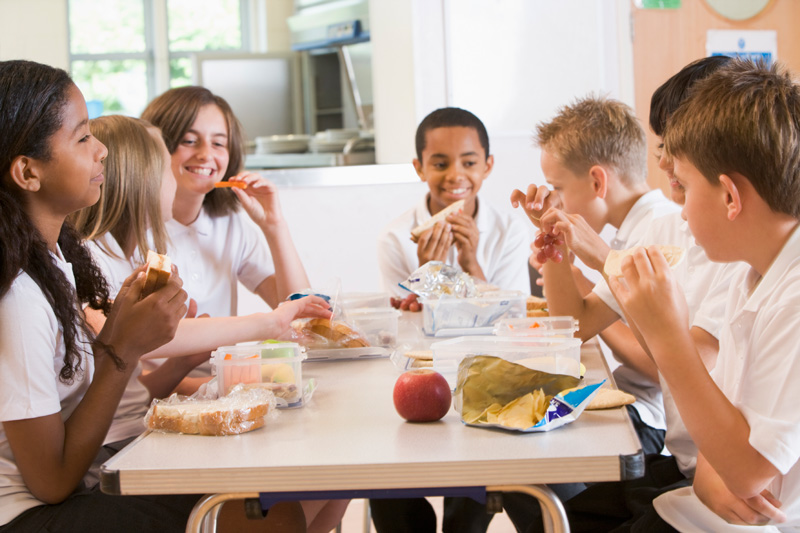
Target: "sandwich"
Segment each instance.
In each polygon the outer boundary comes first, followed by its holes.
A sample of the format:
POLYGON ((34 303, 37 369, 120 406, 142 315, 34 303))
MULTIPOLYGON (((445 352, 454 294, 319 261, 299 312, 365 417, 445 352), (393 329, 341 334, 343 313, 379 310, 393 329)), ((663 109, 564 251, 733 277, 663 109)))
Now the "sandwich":
POLYGON ((166 256, 149 250, 147 254, 147 265, 145 282, 140 296, 143 298, 154 292, 167 284, 171 275, 171 260, 166 256))
POLYGON ((428 220, 411 230, 411 239, 413 242, 417 242, 422 233, 434 226, 437 222, 445 220, 450 214, 456 213, 462 211, 464 206, 465 200, 458 200, 434 215, 428 220))
POLYGON ((526 316, 530 318, 533 317, 544 317, 549 316, 546 299, 531 295, 527 297, 526 306, 526 316))
POLYGON ((252 389, 234 388, 229 395, 215 400, 179 400, 176 395, 164 401, 154 400, 146 419, 147 427, 152 430, 189 434, 221 436, 245 433, 265 426, 266 416, 274 405, 275 400, 271 391, 264 389, 256 390, 252 389))
POLYGON ((314 318, 309 320, 298 320, 292 323, 293 329, 302 335, 316 335, 322 338, 327 347, 338 348, 357 348, 370 346, 367 340, 351 327, 343 322, 319 318, 314 318))
MULTIPOLYGON (((604 264, 604 270, 607 276, 623 276, 621 268, 622 262, 624 258, 633 254, 638 249, 644 247, 640 246, 625 250, 611 250, 604 264)), ((678 265, 685 255, 685 250, 679 246, 661 245, 656 246, 666 259, 669 266, 673 268, 678 265)))

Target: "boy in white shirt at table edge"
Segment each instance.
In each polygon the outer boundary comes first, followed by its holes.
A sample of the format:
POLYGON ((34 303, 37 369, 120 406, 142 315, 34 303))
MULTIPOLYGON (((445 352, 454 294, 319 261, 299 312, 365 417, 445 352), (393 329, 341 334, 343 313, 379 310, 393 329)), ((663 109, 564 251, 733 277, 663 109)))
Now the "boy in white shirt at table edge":
POLYGON ((396 297, 406 298, 400 305, 401 309, 416 311, 420 309, 413 296, 398 285, 423 264, 433 260, 456 266, 472 276, 503 289, 531 292, 527 263, 527 231, 522 221, 511 215, 501 213, 477 195, 492 170, 495 158, 489 153, 489 138, 484 125, 478 117, 464 109, 449 107, 435 110, 423 119, 417 128, 415 141, 417 156, 413 163, 419 177, 430 189, 418 204, 388 224, 381 232, 377 240, 378 261, 383 289, 396 297), (410 231, 458 200, 465 200, 462 212, 452 214, 421 234, 416 243, 411 240, 410 231))
POLYGON ((653 505, 663 521, 681 531, 789 531, 800 527, 800 409, 800 389, 795 385, 800 373, 800 308, 795 299, 800 290, 800 232, 796 231, 800 217, 800 89, 782 66, 764 67, 738 59, 696 84, 692 95, 669 119, 664 145, 674 161, 674 177, 687 192, 683 213, 695 238, 711 260, 723 262, 744 261, 751 267, 732 279, 716 365, 712 373, 707 372, 687 328, 686 302, 663 256, 654 248, 638 251, 622 264, 623 278, 610 277, 609 286, 644 339, 669 387, 682 418, 699 451, 693 485, 660 495, 653 505))

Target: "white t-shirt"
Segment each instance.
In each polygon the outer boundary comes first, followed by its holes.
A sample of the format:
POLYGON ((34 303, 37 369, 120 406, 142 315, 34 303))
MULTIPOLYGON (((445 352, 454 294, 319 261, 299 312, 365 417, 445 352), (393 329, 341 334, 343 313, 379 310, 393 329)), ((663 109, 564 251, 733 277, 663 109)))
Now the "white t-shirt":
POLYGON ((253 292, 266 278, 276 274, 266 237, 243 210, 222 217, 210 217, 203 208, 196 220, 187 226, 172 219, 165 224, 171 242, 168 246, 168 254, 178 269, 183 282, 183 288, 198 305, 198 315, 206 313, 212 316, 237 316, 237 281, 253 292))
MULTIPOLYGON (((676 245, 686 250, 685 258, 673 269, 673 275, 685 294, 689 315, 689 325, 700 327, 715 337, 719 337, 731 279, 736 272, 746 267, 745 263, 715 263, 710 261, 701 246, 697 245, 686 221, 682 219, 680 212, 674 212, 651 221, 641 240, 642 245, 676 245)), ((665 380, 659 375, 666 422, 665 447, 674 456, 681 471, 687 478, 693 477, 696 463, 697 449, 681 418, 665 380)))
MULTIPOLYGON (((616 235, 609 243, 610 248, 617 250, 626 249, 641 244, 654 220, 670 214, 679 213, 680 208, 664 196, 660 190, 656 189, 643 194, 632 207, 619 227, 616 235)), ((666 429, 666 424, 660 386, 651 383, 649 379, 630 367, 621 364, 613 373, 617 387, 634 395, 637 399, 633 405, 644 423, 656 429, 666 429)), ((622 313, 605 280, 601 279, 594 287, 593 292, 621 317, 622 313)))
MULTIPOLYGON (((116 411, 107 435, 104 444, 116 442, 141 434, 144 430, 143 418, 149 408, 150 398, 149 392, 143 384, 138 379, 142 372, 142 366, 140 362, 133 372, 116 411)), ((143 260, 135 254, 136 260, 128 260, 114 238, 110 237, 105 241, 106 248, 115 255, 113 257, 94 241, 87 241, 86 243, 95 261, 100 268, 109 285, 109 297, 115 299, 125 280, 143 260)))
MULTIPOLYGON (((64 384, 59 378, 65 352, 63 334, 53 310, 39 287, 27 273, 21 271, 0 303, 0 422, 36 418, 60 413, 63 421, 69 417, 82 399, 91 381, 94 371, 94 361, 91 350, 79 329, 77 342, 89 352, 81 358, 82 371, 76 374, 72 384, 64 384)), ((27 488, 17 467, 4 430, 0 423, 0 525, 6 524, 27 509, 45 504, 33 496, 27 488)), ((54 261, 74 287, 75 283, 71 265, 61 257, 52 256, 54 261)))
MULTIPOLYGON (((210 217, 203 208, 196 220, 187 226, 172 219, 165 224, 171 242, 168 246, 168 254, 179 273, 188 296, 197 302, 197 316, 205 313, 213 317, 237 316, 237 281, 253 292, 266 278, 276 274, 266 237, 243 210, 222 217, 210 217)), ((211 363, 203 363, 191 372, 189 376, 209 376, 211 372, 211 363)), ((141 362, 147 370, 157 367, 164 360, 150 359, 141 362)))
MULTIPOLYGON (((797 383, 800 378, 800 250, 800 231, 795 231, 760 281, 756 272, 751 269, 741 270, 731 283, 720 340, 720 350, 717 363, 711 375, 724 394, 744 416, 750 428, 749 443, 781 473, 766 488, 782 503, 781 510, 786 513, 789 521, 778 526, 781 532, 800 529, 800 468, 797 463, 800 456, 800 390, 797 383)), ((676 493, 669 492, 656 499, 654 505, 663 519, 678 529, 686 531, 738 531, 716 515, 710 513, 691 490, 676 493)), ((757 527, 746 531, 759 531, 757 527)))
MULTIPOLYGON (((521 221, 509 215, 502 215, 485 201, 479 201, 475 219, 480 235, 476 253, 478 261, 489 283, 503 289, 530 292, 530 280, 528 271, 529 243, 530 239, 521 221)), ((410 230, 433 217, 428 210, 427 194, 417 205, 394 220, 381 231, 377 243, 378 260, 383 290, 404 298, 410 293, 397 284, 404 281, 420 266, 417 254, 417 244, 411 241, 410 230)), ((452 246, 449 250, 445 264, 458 266, 456 246, 452 246)))

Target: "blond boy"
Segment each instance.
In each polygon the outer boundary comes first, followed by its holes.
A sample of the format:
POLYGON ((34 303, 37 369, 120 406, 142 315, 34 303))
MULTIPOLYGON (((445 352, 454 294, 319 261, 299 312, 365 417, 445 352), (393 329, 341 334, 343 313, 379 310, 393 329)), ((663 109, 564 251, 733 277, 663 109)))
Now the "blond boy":
MULTIPOLYGON (((516 190, 511 203, 525 203, 526 210, 534 223, 541 228, 541 217, 550 212, 549 207, 558 206, 560 216, 567 217, 575 228, 568 244, 590 268, 600 270, 610 248, 623 249, 640 242, 652 220, 679 210, 658 190, 651 190, 646 181, 646 143, 644 131, 630 108, 614 99, 588 97, 562 108, 553 120, 537 125, 536 141, 542 151, 541 164, 544 175, 551 188, 530 186, 528 197, 516 190), (598 235, 607 223, 618 230, 609 247, 598 235)), ((663 447, 665 423, 657 372, 653 363, 624 324, 614 324, 620 317, 613 296, 601 282, 586 298, 578 286, 568 261, 557 262, 547 261, 543 267, 544 289, 551 315, 574 315, 580 322, 580 335, 585 340, 601 333, 622 365, 614 372, 618 385, 638 398, 630 411, 645 453, 660 453, 663 447)))
POLYGON ((655 500, 656 511, 668 524, 682 531, 740 531, 735 525, 782 522, 780 530, 800 527, 800 410, 796 409, 800 398, 800 308, 796 296, 800 291, 800 234, 796 231, 800 214, 800 90, 782 67, 767 68, 737 60, 695 85, 692 95, 670 119, 665 138, 666 151, 674 158, 674 177, 687 193, 683 213, 695 237, 712 261, 744 261, 751 267, 731 282, 716 367, 707 373, 686 325, 686 303, 663 257, 653 248, 638 253, 623 263, 624 279, 611 278, 608 284, 641 333, 670 389, 682 418, 699 450, 694 486, 664 494, 655 500))

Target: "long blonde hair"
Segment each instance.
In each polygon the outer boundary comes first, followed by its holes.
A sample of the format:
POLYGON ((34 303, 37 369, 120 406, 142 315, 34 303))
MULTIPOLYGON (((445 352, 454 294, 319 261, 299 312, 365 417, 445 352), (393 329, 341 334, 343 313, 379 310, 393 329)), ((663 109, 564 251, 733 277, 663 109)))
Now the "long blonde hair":
POLYGON ((147 128, 155 128, 144 120, 120 115, 98 117, 90 121, 91 133, 108 147, 108 155, 104 162, 104 172, 105 178, 100 199, 97 203, 73 214, 70 219, 83 238, 94 240, 110 255, 114 255, 107 241, 109 233, 122 248, 133 235, 141 258, 145 257, 148 249, 153 248, 160 253, 165 253, 168 239, 161 209, 161 185, 163 173, 172 164, 159 144, 147 128))

